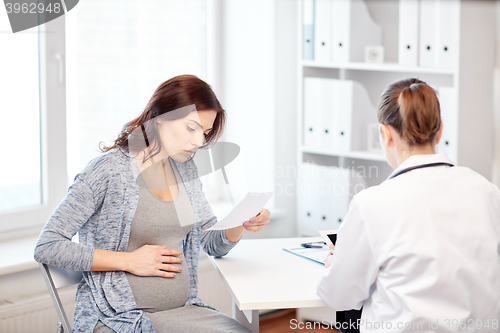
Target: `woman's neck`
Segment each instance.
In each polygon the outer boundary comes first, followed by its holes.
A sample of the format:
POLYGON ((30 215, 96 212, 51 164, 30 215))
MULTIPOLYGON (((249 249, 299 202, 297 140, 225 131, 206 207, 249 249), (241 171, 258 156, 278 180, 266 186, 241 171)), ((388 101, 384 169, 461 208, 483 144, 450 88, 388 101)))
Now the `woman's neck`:
MULTIPOLYGON (((161 171, 162 173, 165 164, 160 162, 164 161, 168 161, 168 155, 164 154, 161 152, 153 156, 150 155, 146 148, 138 153, 135 157, 136 162, 140 171, 150 168, 150 172, 156 173, 161 171), (144 162, 146 155, 150 157, 144 162)), ((167 167, 171 167, 169 163, 166 163, 167 167)))

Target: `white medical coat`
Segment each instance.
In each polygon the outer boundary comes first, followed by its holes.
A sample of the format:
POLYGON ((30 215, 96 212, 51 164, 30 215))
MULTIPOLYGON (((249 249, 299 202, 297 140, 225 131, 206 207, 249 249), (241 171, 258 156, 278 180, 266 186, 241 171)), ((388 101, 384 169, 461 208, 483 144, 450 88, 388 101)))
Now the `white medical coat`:
MULTIPOLYGON (((326 304, 337 310, 359 309, 363 306, 360 332, 458 332, 500 332, 500 225, 500 190, 479 174, 465 167, 438 166, 416 169, 387 180, 381 184, 362 191, 353 197, 346 217, 338 232, 338 238, 330 267, 326 269, 317 289, 317 293, 326 304), (465 322, 466 329, 460 328, 460 321, 465 322)), ((443 154, 412 156, 405 161, 391 174, 414 166, 439 162, 453 163, 443 154)))

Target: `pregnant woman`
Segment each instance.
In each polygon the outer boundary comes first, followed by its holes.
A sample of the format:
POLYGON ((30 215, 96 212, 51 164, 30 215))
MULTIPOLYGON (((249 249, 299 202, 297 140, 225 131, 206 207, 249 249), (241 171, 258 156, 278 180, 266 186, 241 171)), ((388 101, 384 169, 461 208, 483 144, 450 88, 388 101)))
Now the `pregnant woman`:
POLYGON ((209 255, 224 256, 236 245, 245 229, 254 232, 260 232, 269 222, 269 211, 264 210, 239 227, 223 230, 206 230, 218 222, 204 195, 196 166, 192 158, 198 148, 215 143, 222 133, 225 120, 225 112, 209 85, 195 76, 181 75, 164 82, 157 88, 147 106, 140 116, 126 124, 113 146, 103 148, 103 154, 90 161, 82 172, 77 174, 65 197, 50 217, 39 236, 35 250, 35 260, 50 265, 83 272, 83 278, 77 288, 73 332, 250 332, 247 328, 234 319, 219 312, 202 302, 197 296, 197 275, 200 247, 209 255), (72 237, 79 232, 79 243, 71 242, 72 237))

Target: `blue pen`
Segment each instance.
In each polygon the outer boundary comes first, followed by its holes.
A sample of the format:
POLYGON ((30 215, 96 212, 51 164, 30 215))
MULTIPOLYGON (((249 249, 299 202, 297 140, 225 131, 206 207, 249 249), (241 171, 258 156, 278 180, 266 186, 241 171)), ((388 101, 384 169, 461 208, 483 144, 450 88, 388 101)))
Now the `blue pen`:
POLYGON ((302 247, 307 248, 323 248, 323 246, 319 245, 314 245, 305 243, 300 245, 302 245, 302 247))

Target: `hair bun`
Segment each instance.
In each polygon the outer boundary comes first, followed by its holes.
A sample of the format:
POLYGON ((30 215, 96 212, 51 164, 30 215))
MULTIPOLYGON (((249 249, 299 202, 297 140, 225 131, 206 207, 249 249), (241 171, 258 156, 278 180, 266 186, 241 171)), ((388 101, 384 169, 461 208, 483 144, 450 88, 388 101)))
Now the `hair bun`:
POLYGON ((438 99, 435 90, 419 79, 414 78, 410 78, 395 82, 388 87, 381 97, 379 105, 378 114, 379 122, 387 124, 395 128, 410 146, 430 143, 434 140, 441 125, 440 108, 438 99))

